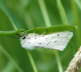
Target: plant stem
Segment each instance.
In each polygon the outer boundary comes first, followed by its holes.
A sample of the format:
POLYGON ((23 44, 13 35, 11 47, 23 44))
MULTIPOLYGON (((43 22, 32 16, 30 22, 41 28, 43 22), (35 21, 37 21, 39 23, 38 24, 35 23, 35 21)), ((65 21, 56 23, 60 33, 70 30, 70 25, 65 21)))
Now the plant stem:
POLYGON ((47 27, 51 26, 51 22, 49 18, 47 10, 45 5, 44 0, 38 0, 39 5, 44 19, 45 23, 47 27))
POLYGON ((16 34, 18 32, 16 31, 0 31, 0 36, 3 35, 9 35, 16 34))
POLYGON ((12 62, 15 66, 15 68, 17 68, 19 72, 23 72, 23 71, 18 65, 15 61, 9 54, 3 47, 1 44, 0 47, 1 52, 5 54, 7 58, 9 58, 11 62, 12 60, 12 62))
MULTIPOLYGON (((44 19, 46 27, 47 26, 48 27, 52 26, 51 23, 50 19, 48 15, 48 13, 44 0, 38 0, 39 5, 44 19)), ((63 72, 63 70, 60 58, 58 52, 56 50, 55 54, 56 58, 59 71, 59 72, 63 72)))
POLYGON ((65 72, 79 72, 81 65, 81 46, 79 49, 69 64, 69 65, 65 72))
POLYGON ((59 72, 63 72, 62 65, 60 59, 58 52, 55 53, 56 57, 56 60, 58 64, 59 72))
POLYGON ((30 52, 28 51, 27 50, 27 54, 28 56, 30 61, 33 68, 34 72, 38 72, 36 66, 36 65, 30 52))
POLYGON ((8 63, 5 68, 4 68, 2 72, 13 72, 17 69, 16 68, 11 61, 9 62, 8 63))
POLYGON ((73 24, 78 25, 76 26, 80 26, 80 18, 78 10, 77 3, 75 3, 79 0, 75 1, 77 0, 72 0, 71 2, 71 6, 73 17, 73 24))
POLYGON ((77 5, 80 9, 81 11, 81 2, 78 0, 74 0, 77 5))
POLYGON ((61 0, 56 0, 57 2, 57 6, 62 20, 63 24, 68 24, 68 20, 63 6, 61 2, 61 0))
POLYGON ((13 20, 8 11, 6 7, 5 9, 5 6, 3 5, 0 7, 1 9, 5 14, 6 15, 7 15, 11 23, 15 30, 16 32, 18 29, 15 24, 13 20))
POLYGON ((80 22, 80 18, 78 10, 77 3, 75 3, 80 1, 76 0, 78 1, 75 0, 72 0, 71 3, 72 7, 71 5, 73 15, 74 19, 73 17, 73 24, 77 26, 76 29, 76 34, 78 37, 77 38, 81 46, 81 36, 80 38, 81 34, 81 27, 80 29, 81 25, 80 22))
POLYGON ((6 8, 4 4, 1 4, 0 7, 0 9, 4 12, 6 16, 8 16, 9 19, 14 29, 13 31, 9 30, 11 31, 0 31, 0 35, 9 35, 18 33, 25 30, 25 28, 23 24, 18 24, 18 20, 17 22, 15 15, 13 15, 7 7, 6 8))
POLYGON ((14 14, 12 10, 9 9, 11 8, 6 7, 6 5, 5 4, 1 4, 1 7, 0 8, 5 14, 9 19, 15 31, 24 31, 26 29, 25 24, 22 24, 22 20, 16 16, 15 12, 14 14))

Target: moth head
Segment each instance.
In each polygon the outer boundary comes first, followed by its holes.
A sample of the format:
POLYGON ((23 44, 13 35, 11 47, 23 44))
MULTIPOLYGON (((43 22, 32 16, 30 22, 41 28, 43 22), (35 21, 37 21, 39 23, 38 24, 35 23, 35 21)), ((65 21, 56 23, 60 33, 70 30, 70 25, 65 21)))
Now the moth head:
POLYGON ((22 35, 24 36, 20 37, 20 42, 23 48, 26 48, 31 50, 35 47, 32 46, 31 36, 26 35, 22 35))

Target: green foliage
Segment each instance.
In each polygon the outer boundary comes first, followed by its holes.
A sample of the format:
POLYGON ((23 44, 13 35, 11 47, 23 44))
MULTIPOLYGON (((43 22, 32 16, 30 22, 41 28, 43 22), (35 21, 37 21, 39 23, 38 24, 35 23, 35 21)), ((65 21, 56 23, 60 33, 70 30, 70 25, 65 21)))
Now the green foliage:
POLYGON ((0 72, 64 72, 68 65, 70 61, 71 60, 78 49, 81 43, 81 25, 81 21, 80 20, 81 16, 80 12, 81 8, 79 0, 0 0, 0 72), (64 51, 60 51, 45 49, 36 49, 31 51, 23 49, 21 46, 16 34, 28 33, 35 32, 33 33, 44 34, 42 33, 46 34, 55 32, 59 32, 61 31, 71 31, 75 34, 74 35, 72 39, 65 50, 64 51))

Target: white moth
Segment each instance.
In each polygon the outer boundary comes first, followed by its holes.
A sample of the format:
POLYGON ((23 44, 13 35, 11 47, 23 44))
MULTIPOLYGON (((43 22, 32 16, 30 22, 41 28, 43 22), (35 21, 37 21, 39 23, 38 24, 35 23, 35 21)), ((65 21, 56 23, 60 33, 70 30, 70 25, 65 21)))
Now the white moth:
POLYGON ((62 51, 64 50, 64 47, 65 49, 67 45, 71 39, 73 35, 73 32, 68 31, 66 32, 60 32, 43 35, 40 35, 35 33, 31 33, 27 35, 25 35, 21 37, 20 36, 20 41, 23 48, 31 49, 38 48, 45 48, 54 49, 62 51))

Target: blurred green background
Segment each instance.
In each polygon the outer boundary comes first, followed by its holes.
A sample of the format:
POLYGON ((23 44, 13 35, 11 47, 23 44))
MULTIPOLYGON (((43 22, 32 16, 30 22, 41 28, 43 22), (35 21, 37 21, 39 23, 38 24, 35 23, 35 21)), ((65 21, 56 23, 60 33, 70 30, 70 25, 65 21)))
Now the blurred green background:
POLYGON ((71 41, 65 50, 61 52, 60 50, 58 53, 55 53, 55 51, 45 50, 43 49, 42 51, 38 50, 28 51, 30 50, 25 50, 25 49, 21 47, 19 39, 16 37, 16 33, 19 33, 24 30, 29 30, 33 28, 42 27, 50 27, 58 25, 67 25, 76 26, 78 27, 77 30, 79 33, 80 36, 81 22, 81 5, 80 0, 0 0, 0 72, 64 72, 66 69, 70 61, 79 47, 78 45, 79 41, 77 41, 76 35, 74 35, 71 41))

